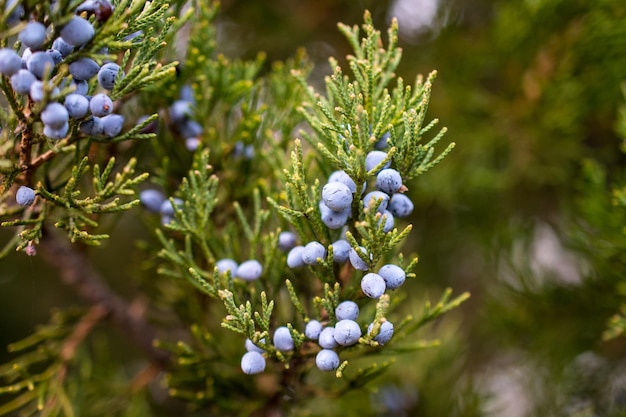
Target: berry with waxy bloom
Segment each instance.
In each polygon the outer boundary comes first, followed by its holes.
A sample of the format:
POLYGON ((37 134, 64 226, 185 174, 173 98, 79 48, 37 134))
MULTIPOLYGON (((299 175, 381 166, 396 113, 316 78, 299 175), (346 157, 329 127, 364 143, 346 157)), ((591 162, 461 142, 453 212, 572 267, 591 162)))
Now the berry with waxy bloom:
POLYGON ((381 170, 377 175, 376 180, 376 185, 379 190, 391 195, 396 192, 402 188, 402 178, 400 174, 397 170, 390 168, 381 170))
POLYGON ((166 198, 164 194, 158 190, 154 189, 145 189, 140 192, 139 197, 141 203, 145 206, 148 211, 155 213, 159 213, 162 205, 166 198))
POLYGON ((7 48, 0 48, 0 74, 7 76, 11 76, 17 72, 22 68, 22 59, 16 52, 11 49, 7 48))
POLYGON ((32 205, 35 199, 35 192, 32 188, 25 186, 20 186, 16 193, 16 201, 18 205, 26 207, 32 205))
POLYGON ((285 252, 290 250, 297 245, 297 235, 290 231, 282 231, 278 236, 278 246, 280 250, 285 252))
POLYGON ((262 276, 263 269, 262 265, 256 260, 252 259, 241 263, 236 269, 235 276, 246 281, 253 281, 258 279, 262 276))
POLYGON ((61 38, 68 44, 74 46, 82 46, 91 40, 95 36, 95 31, 90 22, 79 16, 75 16, 61 29, 60 34, 61 38))
POLYGON ((361 330, 358 324, 353 320, 346 319, 340 321, 335 324, 334 338, 339 345, 345 346, 349 346, 353 345, 357 343, 362 334, 361 330))
POLYGON ((348 241, 344 240, 343 238, 332 243, 333 255, 333 262, 341 264, 347 262, 349 259, 350 250, 352 249, 348 241))
POLYGON ((256 374, 260 373, 264 371, 266 365, 266 361, 262 354, 258 352, 254 351, 250 351, 245 353, 242 357, 241 362, 241 368, 244 373, 250 375, 256 374))
POLYGON ((288 327, 282 326, 275 330, 273 338, 273 343, 276 349, 280 351, 288 351, 294 349, 294 342, 288 327))
POLYGON ((215 265, 217 269, 219 274, 223 274, 227 272, 228 271, 230 271, 231 275, 231 276, 235 276, 238 267, 238 263, 232 259, 228 258, 224 258, 217 261, 215 265))
POLYGON ((318 339, 318 343, 322 348, 327 349, 332 349, 338 346, 338 344, 334 337, 334 333, 335 331, 334 327, 325 327, 319 335, 318 339))
POLYGON ((379 269, 378 273, 384 280, 386 284, 386 288, 391 289, 396 289, 401 286, 404 282, 406 278, 406 274, 402 268, 396 265, 388 264, 383 266, 379 269))
POLYGON ((287 256, 287 264, 289 268, 296 268, 303 267, 305 264, 303 260, 302 255, 304 250, 304 246, 296 246, 290 250, 287 256))
MULTIPOLYGON (((378 165, 387 157, 387 153, 382 151, 375 150, 368 153, 366 157, 365 165, 366 171, 370 171, 378 165)), ((381 169, 389 168, 392 162, 387 161, 381 169)))
MULTIPOLYGON (((388 343, 392 337, 394 333, 394 327, 392 323, 388 321, 381 322, 380 330, 378 335, 374 337, 374 340, 378 342, 381 345, 388 343)), ((368 335, 372 334, 373 324, 372 322, 368 327, 368 335)))
POLYGON ((318 263, 318 259, 324 259, 327 253, 325 247, 319 242, 314 241, 307 244, 304 248, 302 252, 302 260, 305 264, 310 265, 314 265, 318 263))
MULTIPOLYGON (((351 248, 349 254, 349 259, 351 264, 355 269, 363 271, 367 271, 369 268, 368 264, 362 259, 354 248, 351 248)), ((365 253, 366 257, 369 256, 368 252, 363 246, 359 247, 360 252, 365 253)))
POLYGON ((332 371, 338 368, 340 363, 339 357, 335 351, 328 349, 322 349, 316 356, 316 366, 322 371, 332 371))
POLYGON ((338 321, 344 320, 357 320, 359 313, 359 308, 355 301, 347 300, 342 302, 336 307, 335 312, 335 316, 338 321))
POLYGON ((322 330, 322 324, 317 320, 311 320, 306 324, 305 329, 305 336, 311 340, 318 340, 319 337, 322 330))
POLYGON ((380 275, 373 273, 368 273, 362 278, 361 283, 361 288, 364 294, 371 298, 377 299, 385 292, 386 286, 384 279, 380 275))
POLYGON ((399 193, 394 193, 391 198, 388 205, 388 209, 395 217, 401 218, 408 217, 413 211, 414 205, 410 198, 403 194, 399 193))
POLYGON ((354 196, 348 186, 340 182, 329 182, 322 188, 322 200, 327 207, 334 211, 339 212, 344 210, 350 208, 354 196))

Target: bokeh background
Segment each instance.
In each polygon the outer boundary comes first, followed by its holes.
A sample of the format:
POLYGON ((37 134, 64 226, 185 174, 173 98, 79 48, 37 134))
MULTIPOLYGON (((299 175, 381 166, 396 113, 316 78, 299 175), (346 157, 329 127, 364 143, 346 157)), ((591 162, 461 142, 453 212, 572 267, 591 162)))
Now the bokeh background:
MULTIPOLYGON (((286 0, 263 1, 223 0, 218 20, 219 50, 229 57, 251 58, 265 50, 269 61, 289 59, 297 48, 304 47, 315 65, 310 82, 319 86, 329 72, 328 55, 342 59, 350 50, 335 23, 360 24, 364 10, 369 8, 379 29, 387 26, 392 15, 399 19, 403 60, 398 72, 406 80, 438 70, 428 115, 450 129, 444 139, 458 145, 444 163, 407 185, 416 207, 411 220, 415 228, 405 251, 419 254, 418 277, 410 285, 406 311, 413 314, 428 298, 436 300, 445 288, 472 292, 472 299, 422 332, 421 337, 441 339, 441 347, 399 357, 389 377, 381 377, 379 390, 372 390, 371 399, 345 399, 383 415, 456 416, 626 416, 626 345, 623 338, 603 340, 607 324, 625 298, 626 266, 625 208, 614 204, 613 191, 626 184, 619 112, 626 104, 626 4, 620 0, 536 0, 514 1, 459 0, 396 0, 392 1, 286 0)), ((0 347, 29 334, 34 326, 46 320, 51 307, 75 302, 70 292, 55 280, 56 274, 36 257, 13 256, 0 265, 0 347)), ((92 255, 96 266, 119 292, 131 295, 135 262, 141 262, 134 241, 151 238, 137 211, 108 225, 113 239, 92 255)))

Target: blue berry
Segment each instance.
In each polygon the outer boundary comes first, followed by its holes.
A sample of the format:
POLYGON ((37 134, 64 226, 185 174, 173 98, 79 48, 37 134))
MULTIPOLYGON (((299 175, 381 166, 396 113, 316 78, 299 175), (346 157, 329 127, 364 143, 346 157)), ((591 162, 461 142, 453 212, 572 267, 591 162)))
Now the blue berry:
POLYGON ((307 244, 302 252, 302 260, 305 264, 310 265, 314 265, 318 263, 318 259, 324 259, 327 253, 325 247, 319 242, 314 241, 307 244))
POLYGON ((190 137, 185 139, 185 146, 187 150, 192 152, 196 150, 197 150, 200 145, 201 142, 199 138, 195 137, 190 137))
POLYGON ((289 268, 297 268, 301 267, 305 265, 303 261, 302 256, 304 250, 304 246, 296 246, 290 250, 287 256, 287 264, 289 268))
POLYGON ((166 199, 165 195, 161 192, 155 189, 145 189, 140 192, 139 197, 140 201, 148 211, 155 213, 159 213, 161 206, 166 199))
POLYGON ((191 119, 187 119, 176 126, 179 132, 183 138, 194 138, 198 137, 202 135, 203 129, 201 125, 197 122, 191 119))
POLYGON ((364 196, 363 201, 364 208, 373 208, 377 204, 379 204, 377 208, 377 212, 382 212, 386 210, 388 205, 389 199, 389 195, 383 192, 379 191, 372 191, 364 196), (378 202, 380 199, 380 203, 378 202))
POLYGON ((352 320, 346 319, 338 321, 335 326, 334 337, 336 341, 339 345, 345 346, 349 346, 353 345, 357 343, 362 334, 359 324, 352 320))
MULTIPOLYGON (((378 335, 374 337, 374 340, 377 341, 380 345, 384 345, 389 342, 392 337, 394 333, 394 327, 392 323, 388 321, 381 322, 380 330, 378 335)), ((370 335, 372 331, 373 327, 373 322, 368 327, 368 335, 370 335)))
POLYGON ((69 123, 65 122, 64 124, 58 127, 54 127, 44 124, 43 134, 48 137, 52 139, 59 140, 65 137, 69 130, 69 123))
POLYGON ((93 115, 99 117, 105 116, 111 114, 113 110, 113 103, 110 97, 105 94, 101 93, 93 96, 90 101, 89 107, 93 115))
MULTIPOLYGON (((351 248, 349 254, 349 259, 351 264, 355 269, 363 271, 367 271, 369 268, 367 263, 362 259, 354 248, 351 248)), ((368 257, 368 251, 362 246, 358 248, 361 250, 359 251, 365 254, 365 257, 368 257)), ((371 254, 369 256, 371 259, 371 254)))
MULTIPOLYGON (((249 352, 256 352, 261 353, 266 352, 261 348, 256 345, 248 338, 246 338, 245 345, 246 350, 249 352)), ((266 339, 261 339, 260 341, 264 343, 266 339)))
POLYGON ((407 217, 413 212, 414 206, 410 198, 403 194, 399 193, 395 193, 391 198, 388 205, 388 210, 395 216, 399 218, 407 217))
POLYGON ((371 298, 377 299, 385 292, 386 286, 384 279, 380 275, 373 273, 368 273, 362 278, 361 283, 361 289, 365 295, 371 298))
POLYGON ((336 307, 335 312, 335 316, 337 320, 356 320, 359 314, 359 307, 355 302, 348 300, 342 302, 336 307))
POLYGON ((72 79, 70 83, 70 87, 74 86, 74 93, 86 96, 88 94, 89 86, 87 81, 85 80, 76 80, 72 79))
POLYGON ((28 70, 39 79, 43 79, 45 75, 51 73, 55 66, 55 62, 51 56, 45 52, 35 52, 26 60, 27 68, 28 70))
POLYGON ((244 373, 250 375, 257 374, 263 372, 265 368, 266 364, 266 360, 259 352, 251 351, 252 352, 247 352, 242 356, 241 363, 241 368, 244 373))
MULTIPOLYGON (((387 153, 382 151, 375 150, 368 153, 366 157, 365 165, 366 171, 370 171, 374 169, 378 165, 387 157, 387 153)), ((392 162, 387 161, 381 169, 389 168, 392 162)))
POLYGON ((97 74, 100 69, 100 67, 97 62, 90 58, 83 57, 76 60, 69 64, 69 71, 73 78, 80 81, 85 81, 90 79, 97 74))
POLYGON ((402 268, 396 265, 388 264, 383 266, 379 269, 378 273, 384 280, 386 284, 386 288, 393 290, 401 286, 404 282, 406 278, 406 274, 402 268))
POLYGON ((0 74, 7 76, 11 76, 16 73, 21 69, 22 65, 22 59, 16 52, 11 49, 7 48, 0 48, 0 74))
POLYGON ((351 247, 348 241, 341 239, 332 243, 333 253, 333 262, 342 264, 348 261, 351 247))
POLYGON ((192 110, 192 103, 188 101, 181 100, 177 100, 170 106, 169 111, 169 116, 172 122, 176 125, 181 124, 191 116, 192 110))
POLYGON ((217 261, 215 266, 217 269, 219 274, 223 274, 227 272, 228 271, 230 271, 231 275, 231 276, 235 276, 238 266, 237 262, 232 259, 226 258, 218 261, 217 261))
POLYGON ((73 51, 74 47, 66 42, 60 37, 59 37, 54 40, 52 45, 52 49, 56 50, 60 53, 62 57, 66 57, 67 56, 73 51))
MULTIPOLYGON (((29 97, 35 102, 39 102, 43 100, 45 94, 44 89, 44 85, 42 81, 36 80, 31 86, 29 93, 29 97)), ((52 99, 57 98, 60 92, 58 88, 54 87, 50 95, 52 99)))
POLYGON ((54 49, 49 49, 44 52, 47 54, 51 57, 53 61, 55 66, 59 64, 63 61, 63 57, 60 52, 54 49))
POLYGON ((29 23, 19 32, 18 38, 25 46, 35 50, 39 49, 45 41, 46 33, 46 27, 42 23, 35 21, 29 23))
POLYGON ((328 179, 328 183, 337 182, 342 183, 347 186, 352 194, 356 194, 356 189, 357 187, 353 179, 343 170, 333 172, 328 179))
POLYGON ((256 260, 247 260, 239 265, 236 271, 235 276, 246 281, 253 281, 258 279, 262 276, 263 269, 262 265, 256 260))
POLYGON ((84 95, 73 93, 66 96, 64 104, 68 112, 70 118, 76 119, 84 117, 88 113, 89 109, 89 101, 84 95))
POLYGON ((112 90, 119 73, 120 69, 119 65, 115 63, 105 63, 99 70, 97 76, 98 82, 103 89, 112 90))
POLYGON ((338 344, 334 337, 335 329, 334 327, 325 327, 320 333, 318 339, 318 343, 322 348, 327 349, 332 349, 338 346, 338 344))
POLYGON ((336 212, 340 212, 351 207, 352 199, 353 201, 353 194, 348 186, 340 182, 329 182, 322 188, 322 200, 327 207, 336 212))
POLYGON ((116 114, 110 114, 105 116, 101 117, 104 135, 111 138, 116 136, 120 134, 122 130, 124 122, 124 117, 120 115, 116 114))
POLYGON ((374 145, 375 149, 380 150, 384 149, 388 144, 388 139, 390 138, 390 134, 391 133, 387 132, 381 136, 376 142, 374 145))
POLYGON ((331 210, 322 200, 319 202, 320 216, 323 223, 330 229, 336 230, 341 228, 346 225, 347 221, 351 214, 351 208, 349 207, 339 212, 331 210))
POLYGON ((400 174, 397 170, 390 168, 381 170, 377 175, 376 182, 376 187, 380 190, 390 195, 398 191, 402 186, 402 178, 400 174))
POLYGON ((95 36, 95 31, 90 22, 79 16, 75 16, 61 29, 60 34, 61 38, 68 44, 74 46, 82 46, 91 40, 95 36))
POLYGON ((335 351, 328 349, 322 349, 316 356, 316 366, 322 371, 332 371, 338 368, 340 363, 339 357, 335 351))
MULTIPOLYGON (((175 213, 174 207, 171 202, 170 199, 165 199, 160 208, 160 214, 163 216, 168 216, 172 217, 176 214, 175 213)), ((183 202, 183 200, 179 198, 173 198, 174 202, 174 203, 178 208, 182 208, 183 202)))
POLYGON ((7 16, 6 20, 7 26, 12 26, 20 22, 23 17, 25 13, 23 5, 17 0, 7 0, 5 4, 4 12, 10 11, 7 16))
POLYGON ((88 135, 100 135, 104 134, 103 128, 103 124, 101 118, 97 117, 92 117, 80 123, 80 131, 88 135))
POLYGON ((294 342, 288 327, 282 326, 275 330, 273 338, 273 343, 276 349, 282 352, 292 350, 294 347, 294 342))
POLYGON ((16 193, 16 201, 19 205, 24 207, 32 205, 35 199, 35 192, 32 188, 25 186, 20 186, 16 193))
POLYGON ((319 337, 322 330, 322 326, 320 322, 317 320, 311 320, 306 324, 305 329, 305 336, 311 340, 318 340, 319 337))
POLYGON ((42 112, 40 116, 43 123, 54 129, 59 129, 63 126, 68 122, 69 115, 67 110, 61 103, 53 102, 48 104, 42 112))
POLYGON ((383 231, 386 233, 391 231, 394 227, 395 221, 394 223, 394 218, 390 211, 386 210, 381 213, 380 214, 380 218, 378 222, 378 224, 384 223, 383 224, 383 231))
POLYGON ((296 246, 297 242, 297 235, 290 231, 282 231, 278 236, 278 246, 280 250, 285 252, 291 249, 296 246))

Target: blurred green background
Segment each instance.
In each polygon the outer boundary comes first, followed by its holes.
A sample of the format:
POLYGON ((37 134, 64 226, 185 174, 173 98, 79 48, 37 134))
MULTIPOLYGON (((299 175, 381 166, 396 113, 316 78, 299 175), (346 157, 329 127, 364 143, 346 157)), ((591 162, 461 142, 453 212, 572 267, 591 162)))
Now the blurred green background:
MULTIPOLYGON (((623 338, 603 342, 602 335, 623 299, 626 276, 625 208, 613 204, 612 190, 623 186, 625 157, 620 148, 618 110, 626 104, 622 88, 626 80, 626 4, 621 0, 528 0, 524 1, 436 0, 357 1, 315 0, 223 1, 218 19, 219 49, 228 56, 250 58, 265 50, 269 62, 290 57, 302 46, 315 64, 311 82, 319 86, 329 70, 327 56, 345 57, 349 45, 336 29, 336 23, 360 24, 364 9, 371 10, 377 27, 387 27, 391 15, 398 16, 404 53, 399 74, 406 80, 438 70, 428 115, 450 129, 444 140, 457 142, 457 147, 441 165, 407 185, 416 206, 413 216, 414 231, 405 253, 416 252, 420 257, 418 276, 408 291, 420 307, 424 299, 437 299, 445 287, 473 293, 470 300, 419 336, 441 338, 442 347, 398 358, 388 379, 382 378, 382 389, 372 394, 373 402, 356 400, 365 408, 391 401, 398 409, 380 406, 379 415, 460 416, 626 416, 626 345, 623 338)), ((3 307, 0 346, 25 336, 48 316, 50 307, 75 301, 38 257, 13 256, 0 268, 0 303, 3 307)), ((121 271, 119 265, 141 262, 132 242, 150 234, 133 213, 109 226, 113 240, 93 253, 94 261, 113 286, 131 296, 133 267, 121 271)))

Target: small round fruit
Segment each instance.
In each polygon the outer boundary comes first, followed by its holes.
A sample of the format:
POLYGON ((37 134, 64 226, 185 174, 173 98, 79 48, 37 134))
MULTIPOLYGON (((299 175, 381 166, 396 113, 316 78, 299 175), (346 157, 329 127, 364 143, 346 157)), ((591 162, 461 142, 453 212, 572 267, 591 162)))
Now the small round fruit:
POLYGON ((402 186, 402 178, 400 174, 397 170, 390 168, 381 170, 377 175, 376 180, 376 186, 379 190, 391 195, 399 190, 402 186))
POLYGON ((54 127, 44 124, 43 134, 48 137, 55 140, 59 140, 64 138, 68 134, 69 128, 69 123, 65 122, 62 126, 54 127))
POLYGON ((388 210, 395 216, 399 218, 404 218, 409 216, 413 212, 414 206, 410 198, 403 194, 399 193, 394 193, 391 198, 388 205, 388 210))
POLYGON ((54 40, 52 45, 52 49, 56 50, 60 53, 62 57, 66 57, 68 55, 72 52, 74 47, 66 42, 60 37, 59 37, 54 40))
POLYGON ((101 117, 104 135, 110 138, 114 137, 120 134, 122 130, 124 122, 124 117, 118 114, 111 114, 101 117))
POLYGON ((305 264, 310 265, 314 265, 318 263, 318 259, 324 259, 327 253, 325 247, 319 242, 314 241, 307 244, 304 248, 302 252, 302 260, 305 264))
POLYGON ((356 188, 357 188, 356 184, 348 174, 343 170, 339 170, 334 172, 330 175, 328 179, 328 183, 338 182, 343 184, 347 186, 352 194, 356 194, 356 188))
POLYGON ((320 322, 317 320, 311 320, 306 324, 305 329, 305 336, 311 340, 318 340, 319 337, 322 330, 322 326, 320 322))
POLYGON ((336 212, 340 212, 351 207, 351 204, 353 199, 353 195, 348 186, 340 182, 332 182, 325 184, 322 190, 322 200, 327 207, 336 212))
POLYGON ((335 351, 328 349, 322 349, 316 356, 316 366, 322 371, 332 371, 338 368, 340 363, 339 357, 335 351))
POLYGON ((359 313, 359 308, 355 301, 347 300, 342 302, 336 307, 335 312, 335 316, 337 320, 357 320, 359 313))
POLYGON ((379 191, 373 191, 366 194, 363 198, 363 204, 364 208, 374 208, 378 203, 377 211, 382 212, 386 210, 388 205, 389 199, 389 195, 383 192, 379 191))
POLYGON ((260 373, 264 371, 266 365, 266 361, 262 354, 258 352, 254 351, 250 351, 245 353, 242 357, 241 362, 241 368, 244 373, 250 375, 256 374, 260 373))
POLYGON ((32 205, 35 199, 35 192, 32 188, 25 186, 20 186, 16 193, 16 201, 18 205, 26 207, 32 205))
MULTIPOLYGON (((381 325, 380 330, 378 335, 374 337, 374 340, 378 342, 380 345, 384 345, 389 342, 392 337, 394 333, 394 327, 392 323, 388 321, 384 321, 381 325)), ((371 334, 373 327, 373 322, 368 327, 368 335, 371 334)))
POLYGON ((338 346, 338 344, 334 337, 335 327, 325 327, 319 335, 318 339, 318 343, 322 348, 327 349, 332 349, 338 346))
POLYGON ((101 118, 97 117, 91 117, 81 123, 79 128, 82 133, 89 135, 103 135, 104 133, 103 128, 103 124, 101 118))
POLYGON ((353 345, 357 343, 362 334, 361 330, 359 326, 355 321, 346 319, 347 320, 342 320, 336 323, 335 326, 334 338, 339 345, 345 346, 349 346, 353 345))
POLYGON ((77 80, 85 81, 90 79, 97 74, 101 67, 93 59, 84 57, 76 60, 69 64, 69 71, 73 78, 77 80))
POLYGON ((11 76, 20 70, 22 65, 22 60, 20 56, 13 50, 8 48, 0 48, 0 74, 7 76, 11 76))
POLYGON ((139 197, 141 204, 149 211, 155 213, 159 213, 161 206, 166 199, 165 195, 161 192, 155 189, 145 189, 140 192, 139 197))
POLYGON ((59 129, 65 125, 68 122, 69 116, 67 109, 61 103, 53 102, 49 103, 41 113, 40 117, 42 122, 46 125, 54 129, 59 129))
POLYGON ((39 79, 43 79, 45 75, 50 73, 54 69, 55 65, 54 59, 50 55, 45 52, 35 52, 27 59, 27 63, 26 65, 28 70, 39 79))
POLYGON ((91 40, 95 36, 95 31, 90 22, 83 18, 75 15, 61 30, 60 33, 61 38, 68 44, 74 46, 82 46, 91 40))
POLYGON ((379 225, 383 223, 383 231, 386 233, 390 232, 394 227, 395 223, 394 218, 390 211, 386 210, 380 213, 380 218, 378 222, 379 225))
POLYGON ((336 263, 342 264, 348 261, 351 248, 349 242, 343 239, 341 239, 332 243, 333 255, 333 261, 336 263))
POLYGON ((290 231, 282 231, 278 236, 278 246, 281 251, 285 252, 290 250, 297 245, 297 235, 290 231))
POLYGON ((262 265, 256 260, 247 260, 239 265, 235 273, 235 277, 239 278, 246 281, 253 281, 258 279, 262 276, 263 269, 262 265))
MULTIPOLYGON (((355 269, 363 271, 367 271, 369 268, 367 263, 362 259, 354 248, 351 248, 349 254, 349 259, 351 264, 355 269)), ((368 256, 368 252, 363 246, 359 247, 361 252, 368 256)))
POLYGON ((330 229, 336 230, 341 228, 346 225, 347 221, 351 214, 351 208, 349 207, 339 212, 331 210, 323 201, 319 202, 320 215, 322 222, 330 229))
MULTIPOLYGON (((246 338, 245 345, 246 350, 249 352, 256 352, 261 353, 266 352, 261 348, 256 345, 248 338, 246 338)), ((261 339, 260 341, 264 343, 265 339, 261 339)))
POLYGON ((282 352, 292 350, 294 347, 294 342, 288 327, 284 326, 280 326, 282 327, 277 328, 274 334, 273 339, 273 343, 276 349, 282 352))
POLYGON ((396 289, 402 285, 406 279, 406 275, 403 269, 396 265, 388 264, 383 266, 379 269, 378 273, 384 280, 386 284, 386 288, 391 290, 396 289))
POLYGON ((120 66, 115 63, 111 62, 109 63, 105 63, 99 70, 97 76, 98 82, 103 89, 112 90, 120 70, 120 66))
POLYGON ((11 86, 16 93, 25 95, 29 93, 32 84, 37 80, 34 74, 32 74, 29 70, 25 69, 20 69, 11 76, 10 80, 11 86))
POLYGON ((235 276, 238 266, 237 262, 232 259, 228 258, 225 258, 220 260, 216 262, 215 266, 217 269, 219 274, 223 274, 227 272, 228 271, 230 271, 231 275, 231 276, 235 276))
MULTIPOLYGON (((167 200, 164 200, 160 208, 160 214, 164 216, 168 216, 172 217, 176 214, 175 213, 174 207, 170 199, 165 199, 167 200)), ((183 200, 179 198, 173 198, 174 202, 174 205, 179 208, 182 208, 183 202, 183 200)))
POLYGON ((68 112, 70 118, 76 119, 84 117, 88 113, 89 109, 89 101, 84 95, 73 93, 66 96, 64 104, 68 112))
MULTIPOLYGON (((368 153, 366 157, 365 165, 366 171, 370 171, 374 169, 378 165, 387 157, 387 153, 382 151, 375 150, 368 153)), ((387 161, 381 169, 389 168, 392 162, 387 161)))
POLYGON ((111 114, 113 110, 113 103, 111 99, 108 95, 100 93, 93 96, 90 101, 89 107, 93 115, 98 117, 102 117, 111 114))
POLYGON ((304 246, 296 246, 290 250, 287 256, 287 263, 288 267, 293 269, 301 267, 305 265, 302 258, 302 254, 304 250, 304 246))
POLYGON ((364 294, 371 298, 376 299, 380 298, 383 294, 385 292, 386 286, 384 279, 380 275, 373 273, 368 273, 362 278, 361 283, 361 288, 364 294))
POLYGON ((43 44, 45 40, 46 34, 46 27, 42 23, 35 21, 29 23, 19 32, 18 38, 21 42, 25 46, 35 50, 39 49, 43 44))

